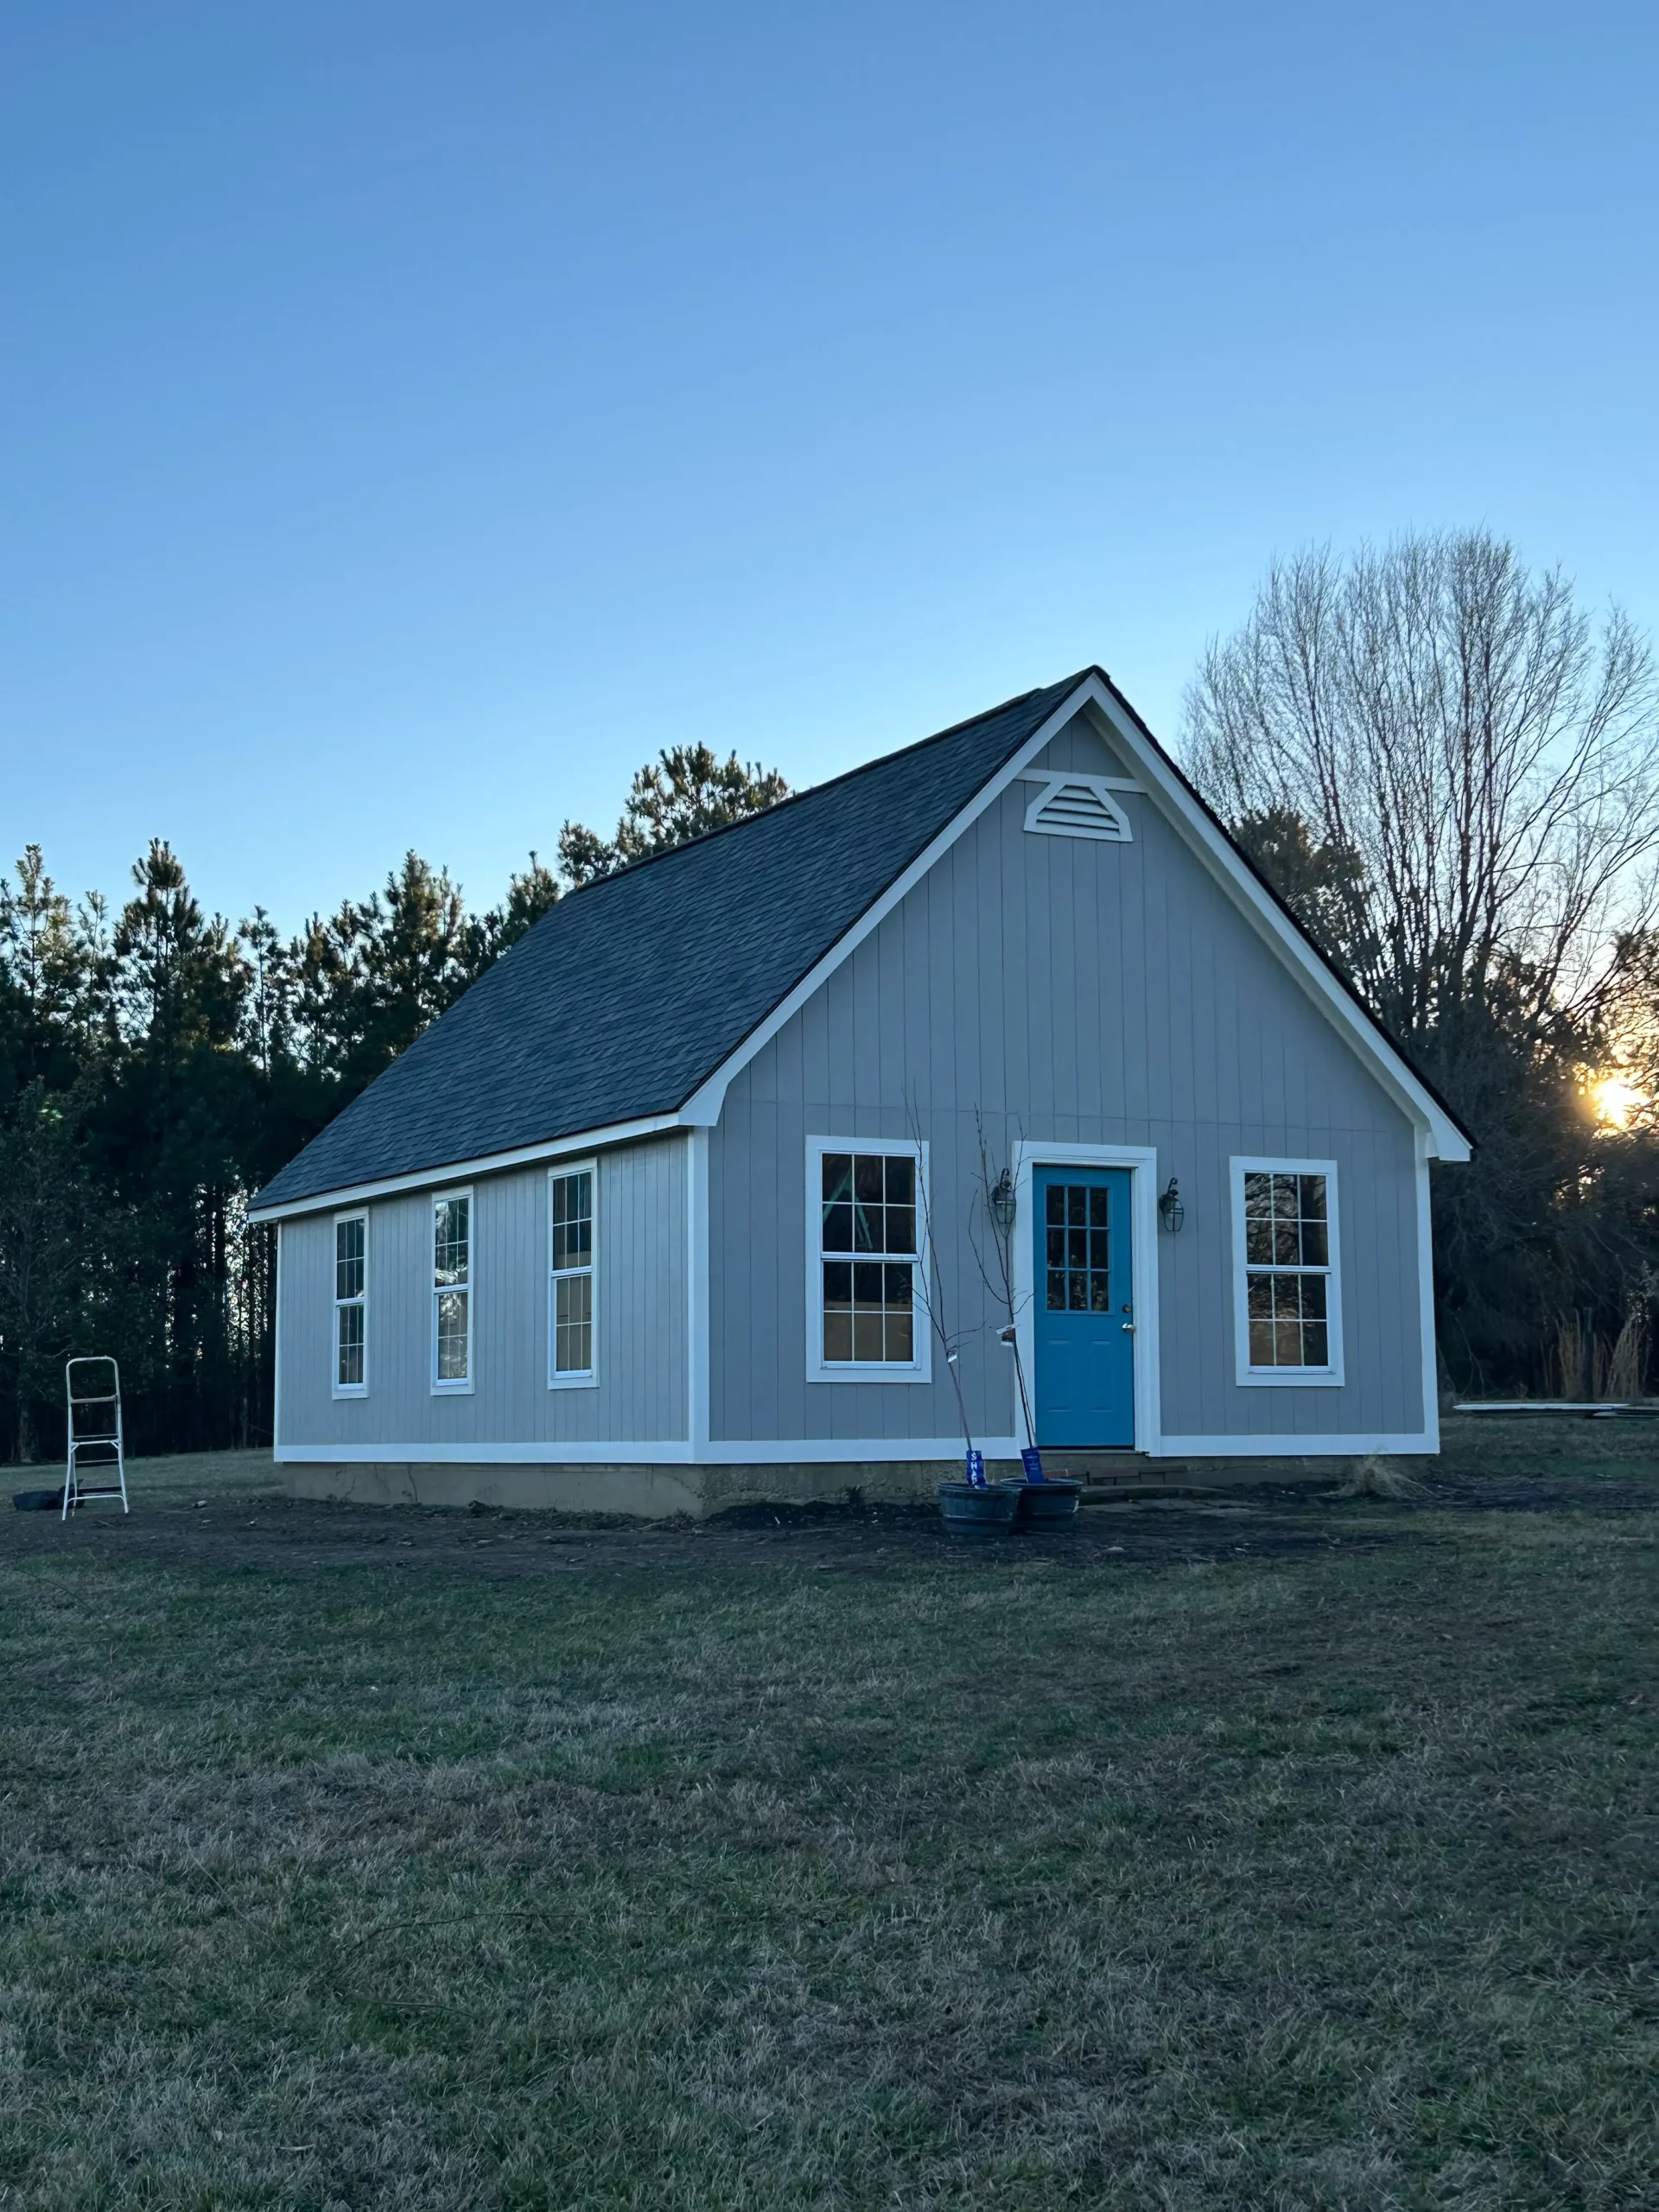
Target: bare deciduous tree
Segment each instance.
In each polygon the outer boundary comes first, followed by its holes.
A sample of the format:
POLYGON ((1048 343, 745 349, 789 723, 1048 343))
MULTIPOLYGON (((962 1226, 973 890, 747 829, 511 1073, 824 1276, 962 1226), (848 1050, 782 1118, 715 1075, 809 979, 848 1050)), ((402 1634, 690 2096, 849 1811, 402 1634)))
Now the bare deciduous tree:
POLYGON ((1342 898, 1325 905, 1330 945, 1382 1018, 1407 1041, 1422 1041, 1462 1008, 1481 1008, 1498 994, 1528 1034, 1594 1016, 1610 976, 1614 938, 1653 918, 1659 832, 1659 740, 1650 647, 1617 608, 1597 631, 1560 572, 1529 573, 1511 545, 1484 532, 1410 536, 1342 561, 1321 548, 1274 565, 1243 628, 1210 646, 1187 697, 1187 755, 1197 780, 1250 843, 1250 829, 1300 817, 1342 879, 1342 898))

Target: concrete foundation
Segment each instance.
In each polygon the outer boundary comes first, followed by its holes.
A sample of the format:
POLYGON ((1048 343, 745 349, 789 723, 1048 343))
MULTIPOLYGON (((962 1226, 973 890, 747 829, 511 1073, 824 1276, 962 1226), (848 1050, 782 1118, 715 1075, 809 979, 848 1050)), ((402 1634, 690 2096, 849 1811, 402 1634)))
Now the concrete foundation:
MULTIPOLYGON (((282 1470, 289 1495, 365 1504, 461 1508, 475 1503, 509 1510, 619 1515, 644 1518, 707 1517, 734 1506, 766 1503, 845 1503, 854 1491, 872 1501, 931 1502, 938 1482, 960 1475, 961 1461, 954 1459, 852 1463, 575 1465, 287 1464, 282 1470)), ((1077 1476, 1099 1495, 1153 1494, 1274 1482, 1328 1483, 1338 1479, 1351 1462, 1327 1459, 1163 1460, 1126 1452, 1046 1454, 1049 1472, 1077 1476)), ((1019 1463, 988 1461, 989 1478, 1018 1478, 1019 1463)))

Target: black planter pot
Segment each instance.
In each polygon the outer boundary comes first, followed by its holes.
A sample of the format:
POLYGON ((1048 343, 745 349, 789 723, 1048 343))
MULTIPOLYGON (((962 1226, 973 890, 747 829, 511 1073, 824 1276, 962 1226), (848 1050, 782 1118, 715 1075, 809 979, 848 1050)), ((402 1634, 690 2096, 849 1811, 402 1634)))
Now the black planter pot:
POLYGON ((941 1515, 948 1534, 969 1537, 993 1537, 1009 1534, 1014 1524, 1021 1484, 997 1483, 981 1488, 958 1478, 938 1484, 941 1515))
POLYGON ((1080 1480, 1061 1477, 1046 1478, 1039 1483, 1023 1482, 1014 1486, 1018 1491, 1016 1525, 1020 1529, 1054 1530, 1071 1525, 1077 1517, 1083 1484, 1080 1480))

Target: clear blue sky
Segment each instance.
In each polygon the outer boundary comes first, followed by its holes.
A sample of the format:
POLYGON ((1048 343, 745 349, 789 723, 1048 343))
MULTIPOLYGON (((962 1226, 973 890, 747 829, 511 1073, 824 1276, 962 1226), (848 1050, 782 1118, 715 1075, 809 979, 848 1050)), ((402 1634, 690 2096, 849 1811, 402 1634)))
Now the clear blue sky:
POLYGON ((480 905, 568 813, 608 830, 633 766, 667 741, 700 738, 811 781, 1095 658, 1168 738, 1205 637, 1236 622, 1274 548, 1484 521, 1659 626, 1659 195, 1654 167, 1659 8, 1506 4, 872 5, 268 0, 266 5, 11 0, 0 20, 0 834, 7 856, 37 838, 64 887, 117 894, 150 833, 172 838, 205 900, 236 918, 261 901, 285 925, 373 886, 410 844, 452 868, 480 905))

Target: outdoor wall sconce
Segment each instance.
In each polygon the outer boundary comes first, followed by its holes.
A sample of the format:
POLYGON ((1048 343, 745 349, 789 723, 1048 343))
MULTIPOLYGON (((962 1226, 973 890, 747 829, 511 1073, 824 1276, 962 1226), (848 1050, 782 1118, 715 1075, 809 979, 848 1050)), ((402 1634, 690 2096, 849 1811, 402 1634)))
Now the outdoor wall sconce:
POLYGON ((999 1231, 1006 1236, 1012 1228, 1015 1215, 1015 1194, 1008 1167, 1004 1166, 989 1193, 989 1205, 994 1222, 999 1231))
POLYGON ((1179 1233, 1182 1228, 1185 1217, 1185 1206, 1179 1196, 1177 1179, 1172 1175, 1166 1187, 1158 1199, 1157 1205, 1160 1223, 1166 1230, 1172 1234, 1179 1233))

